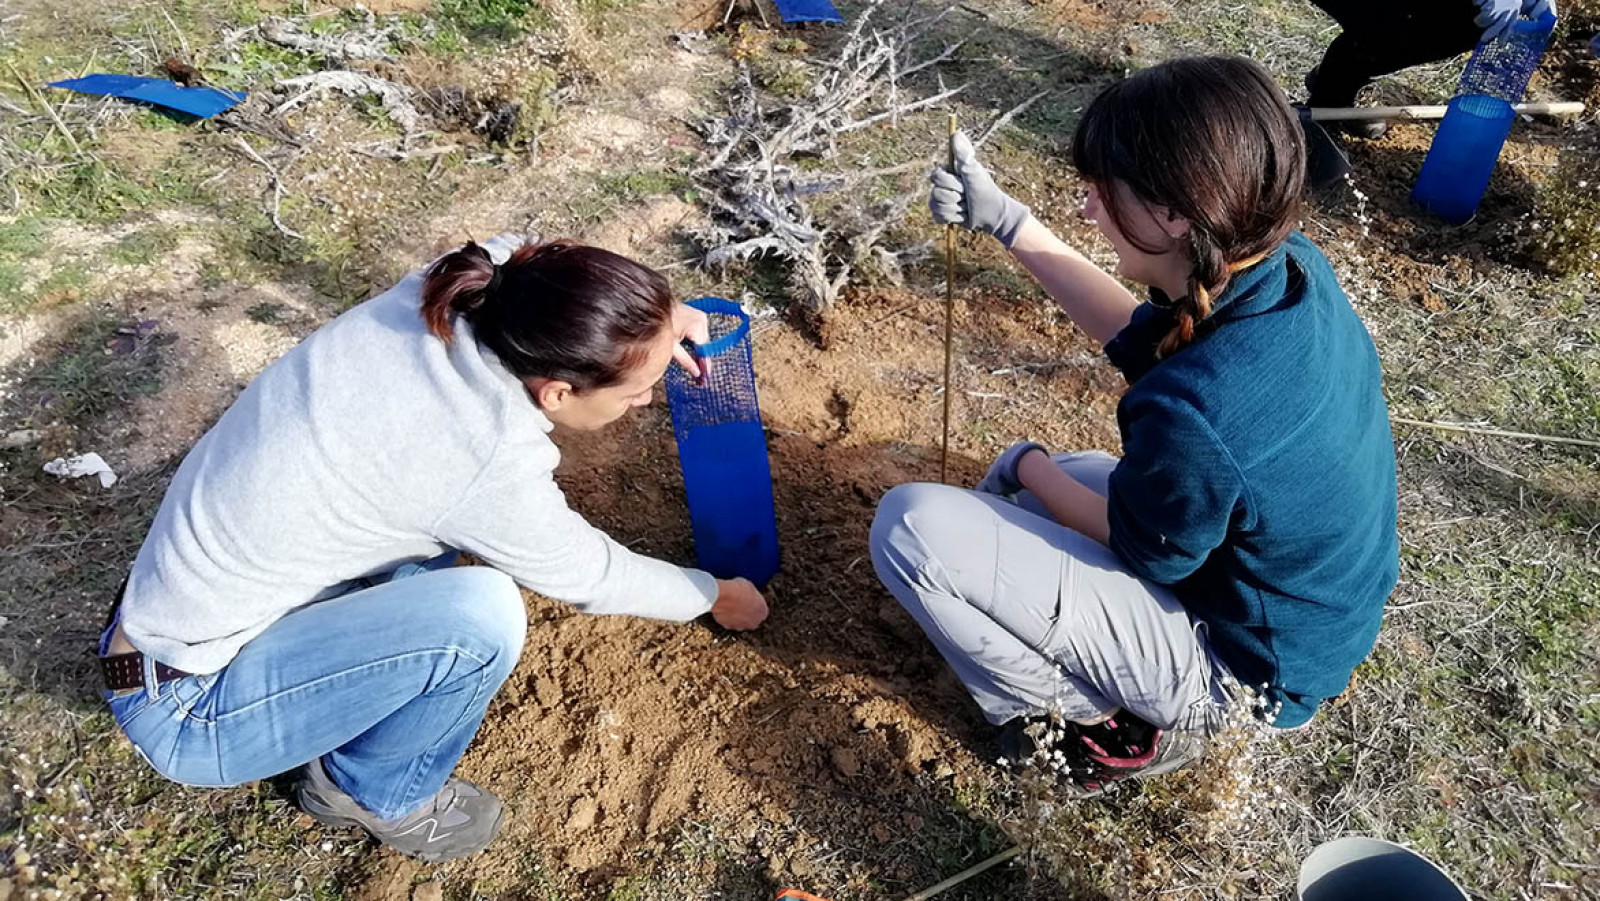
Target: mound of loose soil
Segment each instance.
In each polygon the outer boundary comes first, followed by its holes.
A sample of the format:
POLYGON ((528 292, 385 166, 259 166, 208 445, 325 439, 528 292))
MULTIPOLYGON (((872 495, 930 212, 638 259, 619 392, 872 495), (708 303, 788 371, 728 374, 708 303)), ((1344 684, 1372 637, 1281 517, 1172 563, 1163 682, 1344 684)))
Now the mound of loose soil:
MULTIPOLYGON (((769 589, 773 617, 760 632, 735 636, 706 625, 581 616, 557 603, 530 597, 531 628, 523 657, 464 762, 464 771, 505 797, 511 812, 504 834, 487 855, 459 865, 458 875, 502 885, 523 884, 530 859, 543 859, 561 882, 599 894, 613 878, 640 872, 665 850, 685 821, 720 823, 720 839, 764 870, 771 882, 808 882, 825 848, 846 849, 843 859, 890 885, 935 881, 948 867, 933 822, 956 817, 957 798, 989 782, 985 729, 975 708, 916 626, 877 583, 867 553, 867 535, 877 498, 896 483, 937 477, 940 306, 897 295, 844 304, 829 316, 827 354, 772 319, 758 323, 756 356, 767 423, 785 568, 769 589)), ((988 304, 964 315, 959 423, 993 423, 994 435, 979 442, 959 432, 953 478, 971 484, 984 468, 977 460, 1023 433, 1062 446, 1107 446, 1117 376, 1098 364, 1066 365, 1031 376, 973 364, 1004 347, 1038 361, 1086 353, 1042 303, 988 304), (1060 415, 1028 399, 1035 390, 1055 398, 1094 397, 1089 415, 1060 415), (1030 421, 1054 416, 1053 428, 1030 432, 1030 421)), ((692 546, 666 409, 657 406, 598 435, 559 435, 566 456, 559 480, 589 519, 639 551, 682 560, 692 559, 692 546)))

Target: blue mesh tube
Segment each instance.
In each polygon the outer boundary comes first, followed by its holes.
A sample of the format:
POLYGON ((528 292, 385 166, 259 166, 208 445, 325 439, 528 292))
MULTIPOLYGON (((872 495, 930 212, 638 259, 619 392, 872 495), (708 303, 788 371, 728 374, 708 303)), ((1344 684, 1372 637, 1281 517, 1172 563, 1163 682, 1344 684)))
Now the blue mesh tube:
POLYGON ((698 384, 680 367, 673 366, 665 381, 694 536, 699 567, 720 578, 746 577, 759 586, 768 582, 779 569, 779 555, 768 453, 757 398, 747 315, 737 303, 717 298, 701 298, 688 304, 709 315, 712 341, 696 349, 700 356, 711 360, 711 376, 704 385, 698 384))
POLYGON ((1555 15, 1547 13, 1536 20, 1524 20, 1503 37, 1480 44, 1469 61, 1456 94, 1438 130, 1413 191, 1413 200, 1447 221, 1458 224, 1472 219, 1486 190, 1514 118, 1513 105, 1520 101, 1531 77, 1538 66, 1556 21, 1555 15))

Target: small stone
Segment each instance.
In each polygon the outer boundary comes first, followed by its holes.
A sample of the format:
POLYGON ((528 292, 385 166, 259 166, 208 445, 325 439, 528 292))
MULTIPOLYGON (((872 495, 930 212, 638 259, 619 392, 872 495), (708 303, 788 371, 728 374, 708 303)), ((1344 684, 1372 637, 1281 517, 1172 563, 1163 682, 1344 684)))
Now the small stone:
POLYGON ((591 798, 580 798, 572 804, 569 814, 569 818, 566 827, 568 832, 579 833, 586 831, 594 825, 598 814, 598 804, 591 798))
POLYGON ((856 776, 861 771, 861 765, 855 753, 847 748, 837 747, 832 750, 830 757, 833 765, 840 774, 848 778, 856 776))
POLYGON ((429 882, 417 886, 412 893, 412 901, 443 901, 443 888, 441 883, 435 882, 429 882))

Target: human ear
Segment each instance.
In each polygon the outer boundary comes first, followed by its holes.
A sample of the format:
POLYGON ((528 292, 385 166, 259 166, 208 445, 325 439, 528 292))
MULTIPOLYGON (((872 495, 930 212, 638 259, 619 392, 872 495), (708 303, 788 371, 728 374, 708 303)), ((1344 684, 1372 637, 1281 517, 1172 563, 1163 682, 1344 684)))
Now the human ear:
POLYGON ((544 378, 527 379, 526 385, 528 392, 538 406, 546 413, 555 413, 571 402, 574 392, 572 385, 566 381, 544 378))
POLYGON ((1159 225, 1169 238, 1176 240, 1187 237, 1192 228, 1192 222, 1169 209, 1161 209, 1158 214, 1159 225))

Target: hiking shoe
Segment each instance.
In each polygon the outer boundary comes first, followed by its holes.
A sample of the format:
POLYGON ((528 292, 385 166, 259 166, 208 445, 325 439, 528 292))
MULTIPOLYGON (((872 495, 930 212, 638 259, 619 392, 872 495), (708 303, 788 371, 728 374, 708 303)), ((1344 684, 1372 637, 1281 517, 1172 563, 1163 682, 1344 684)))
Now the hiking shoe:
MULTIPOLYGON (((1326 127, 1340 131, 1347 135, 1368 140, 1375 140, 1384 136, 1390 127, 1386 120, 1350 120, 1326 124, 1326 127)), ((1335 108, 1356 107, 1356 94, 1331 98, 1318 96, 1318 85, 1320 73, 1320 65, 1309 71, 1304 79, 1308 94, 1307 107, 1323 106, 1335 108)))
POLYGON ((1347 120, 1331 124, 1347 135, 1366 140, 1376 140, 1383 137, 1389 129, 1389 123, 1384 120, 1347 120))
POLYGON ((1015 717, 1004 724, 995 743, 1001 765, 1035 769, 1071 782, 1085 775, 1099 773, 1099 765, 1089 760, 1087 748, 1074 737, 1076 725, 1050 716, 1015 717))
POLYGON ((469 855, 483 850, 497 834, 503 818, 503 805, 494 795, 462 779, 450 778, 441 790, 415 812, 387 821, 369 812, 333 783, 319 760, 313 760, 304 767, 302 778, 294 791, 298 806, 319 823, 332 826, 360 826, 379 841, 401 853, 432 864, 469 855))
POLYGON ((1197 761, 1204 755, 1206 740, 1201 734, 1180 730, 1162 730, 1123 709, 1104 722, 1091 726, 1067 724, 1071 737, 1089 766, 1086 774, 1073 776, 1082 797, 1097 796, 1118 781, 1163 775, 1185 767, 1197 761))
POLYGON ((1098 797, 1119 781, 1161 775, 1180 769, 1202 758, 1206 744, 1203 735, 1179 730, 1161 730, 1126 711, 1120 711, 1105 722, 1089 726, 1042 717, 1016 718, 1005 723, 996 744, 1000 757, 1015 764, 1052 771, 1062 779, 1062 791, 1074 798, 1098 797))

